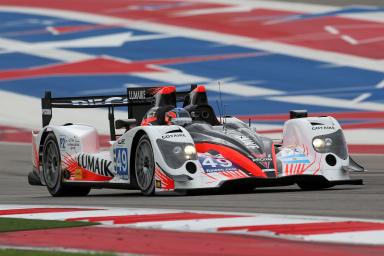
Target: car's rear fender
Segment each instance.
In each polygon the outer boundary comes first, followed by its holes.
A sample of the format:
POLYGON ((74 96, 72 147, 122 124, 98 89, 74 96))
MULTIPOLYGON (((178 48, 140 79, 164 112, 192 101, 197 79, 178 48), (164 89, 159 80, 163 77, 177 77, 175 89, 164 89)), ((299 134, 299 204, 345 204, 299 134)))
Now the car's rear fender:
POLYGON ((33 135, 33 149, 34 153, 33 158, 36 159, 36 152, 40 153, 39 154, 39 159, 41 162, 42 156, 43 148, 46 136, 50 133, 53 133, 55 136, 60 150, 61 156, 67 155, 71 155, 79 153, 95 153, 100 151, 99 136, 95 128, 87 125, 75 124, 69 124, 61 126, 50 125, 45 127, 38 133, 33 135))

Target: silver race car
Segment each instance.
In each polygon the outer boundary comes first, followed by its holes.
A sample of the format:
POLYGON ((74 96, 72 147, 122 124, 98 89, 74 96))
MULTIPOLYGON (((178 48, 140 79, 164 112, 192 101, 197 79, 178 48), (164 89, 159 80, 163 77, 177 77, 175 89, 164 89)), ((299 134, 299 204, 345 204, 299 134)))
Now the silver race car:
POLYGON ((92 188, 115 188, 141 190, 144 196, 166 191, 218 190, 249 191, 257 187, 297 185, 304 190, 327 188, 342 184, 361 185, 363 180, 350 178, 349 171, 363 172, 364 168, 354 162, 349 155, 342 129, 337 121, 331 117, 307 117, 306 111, 291 111, 289 120, 284 123, 283 140, 278 142, 258 134, 253 127, 234 117, 218 118, 208 102, 205 86, 192 85, 189 92, 176 92, 176 88, 171 86, 165 87, 128 88, 126 95, 56 98, 51 97, 51 93, 47 91, 42 101, 43 128, 37 133, 33 133, 33 171, 29 173, 28 180, 31 185, 45 185, 52 196, 76 196, 87 195, 92 188), (53 108, 97 108, 108 108, 111 142, 110 148, 100 149, 98 132, 94 127, 78 124, 50 125, 53 108), (113 110, 118 107, 128 109, 128 119, 115 120, 113 110), (116 130, 123 130, 122 134, 116 136, 116 130))

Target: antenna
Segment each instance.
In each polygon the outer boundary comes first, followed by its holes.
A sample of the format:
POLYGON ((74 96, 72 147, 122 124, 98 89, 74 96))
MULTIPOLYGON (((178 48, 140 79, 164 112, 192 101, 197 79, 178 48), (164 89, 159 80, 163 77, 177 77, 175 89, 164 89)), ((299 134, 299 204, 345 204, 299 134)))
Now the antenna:
POLYGON ((221 108, 223 112, 224 120, 224 124, 225 122, 225 110, 223 106, 222 96, 221 89, 221 83, 222 82, 218 81, 219 93, 220 102, 221 108))
POLYGON ((220 120, 220 124, 222 121, 222 115, 220 107, 218 100, 216 100, 217 107, 219 112, 220 120))

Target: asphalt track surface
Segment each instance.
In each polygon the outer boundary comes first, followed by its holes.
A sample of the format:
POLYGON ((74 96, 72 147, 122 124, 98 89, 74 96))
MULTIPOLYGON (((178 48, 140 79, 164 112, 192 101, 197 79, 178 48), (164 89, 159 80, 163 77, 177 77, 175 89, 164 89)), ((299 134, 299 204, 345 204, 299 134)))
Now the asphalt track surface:
POLYGON ((146 208, 159 208, 174 209, 245 212, 331 216, 367 218, 384 218, 384 170, 383 166, 384 156, 354 156, 355 160, 364 165, 369 172, 352 176, 356 178, 363 178, 365 186, 342 186, 321 191, 302 191, 295 186, 276 188, 258 188, 253 193, 239 194, 203 195, 185 196, 173 195, 149 197, 144 197, 137 191, 102 189, 95 189, 86 197, 73 197, 55 198, 51 197, 45 187, 30 186, 27 181, 27 174, 31 169, 31 160, 30 145, 0 144, 0 204, 66 205, 83 206, 100 206, 146 208))

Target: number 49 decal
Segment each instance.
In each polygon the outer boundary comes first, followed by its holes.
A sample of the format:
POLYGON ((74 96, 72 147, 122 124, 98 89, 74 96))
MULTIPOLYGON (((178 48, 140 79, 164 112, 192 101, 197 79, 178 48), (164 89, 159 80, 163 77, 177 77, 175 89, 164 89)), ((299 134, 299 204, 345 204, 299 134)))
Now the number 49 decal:
POLYGON ((225 168, 232 167, 232 162, 226 159, 220 158, 216 158, 206 157, 202 162, 201 164, 204 166, 208 166, 214 168, 218 167, 225 168))
POLYGON ((206 173, 216 172, 229 171, 237 170, 239 168, 235 165, 229 160, 222 158, 216 158, 208 156, 203 156, 198 158, 203 168, 206 173))
POLYGON ((115 170, 118 175, 125 179, 129 179, 128 170, 129 169, 128 164, 128 150, 125 148, 116 148, 115 151, 115 170))

